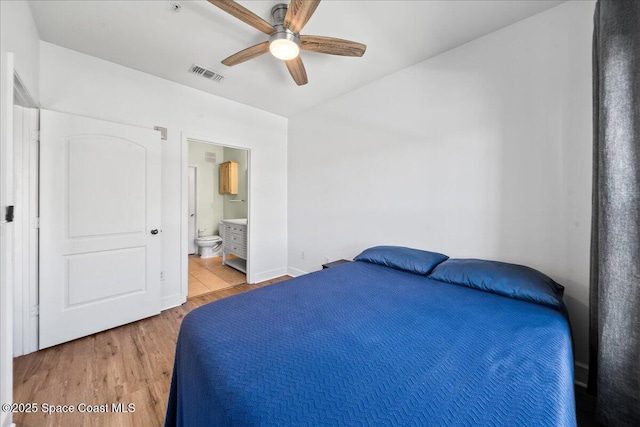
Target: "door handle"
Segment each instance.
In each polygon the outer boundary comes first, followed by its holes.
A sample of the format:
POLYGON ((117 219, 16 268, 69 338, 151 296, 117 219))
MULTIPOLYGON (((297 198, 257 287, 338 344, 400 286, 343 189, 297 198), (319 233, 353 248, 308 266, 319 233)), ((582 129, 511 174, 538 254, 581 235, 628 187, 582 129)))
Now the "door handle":
POLYGON ((158 229, 153 229, 150 231, 152 235, 154 235, 158 234, 158 229))
POLYGON ((190 217, 194 217, 195 214, 191 214, 190 217))

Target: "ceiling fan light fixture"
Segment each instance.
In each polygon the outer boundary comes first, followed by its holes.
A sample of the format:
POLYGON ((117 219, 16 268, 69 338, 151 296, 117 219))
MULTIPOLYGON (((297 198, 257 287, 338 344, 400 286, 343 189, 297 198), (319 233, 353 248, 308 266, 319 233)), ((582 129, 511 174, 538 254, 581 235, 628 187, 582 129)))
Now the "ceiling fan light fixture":
POLYGON ((344 56, 361 57, 365 53, 366 45, 352 41, 332 37, 299 35, 322 0, 290 0, 289 4, 277 4, 271 8, 271 24, 235 1, 231 0, 207 0, 213 5, 269 36, 269 40, 261 42, 237 52, 221 61, 225 66, 233 66, 263 55, 269 50, 274 57, 283 60, 292 78, 298 86, 306 85, 308 81, 305 67, 299 54, 300 49, 318 53, 344 56))
POLYGON ((284 39, 274 40, 274 41, 270 43, 269 48, 272 55, 279 59, 284 60, 289 60, 293 59, 298 56, 299 52, 299 47, 294 42, 284 39))
POLYGON ((274 57, 283 60, 290 60, 296 58, 299 54, 300 49, 299 46, 299 41, 298 36, 287 30, 274 33, 270 38, 269 50, 274 57))

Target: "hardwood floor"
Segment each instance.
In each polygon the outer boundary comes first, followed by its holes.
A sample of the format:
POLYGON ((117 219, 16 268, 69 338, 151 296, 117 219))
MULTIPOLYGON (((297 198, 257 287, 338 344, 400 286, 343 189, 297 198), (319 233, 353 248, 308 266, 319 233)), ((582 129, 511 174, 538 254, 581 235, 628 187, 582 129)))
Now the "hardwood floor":
POLYGON ((163 426, 173 365, 176 339, 182 319, 190 311, 209 302, 289 279, 285 276, 255 285, 242 284, 194 298, 190 298, 184 305, 164 311, 159 315, 14 359, 14 403, 36 403, 38 413, 14 413, 14 421, 18 427, 63 426, 163 426), (62 410, 64 408, 47 405, 72 405, 74 412, 45 414, 42 409, 62 410), (95 410, 108 410, 108 412, 79 412, 81 403, 95 410), (122 408, 135 410, 128 412, 114 412, 112 405, 123 404, 122 408))
POLYGON ((190 255, 189 258, 188 270, 189 274, 188 279, 188 296, 189 298, 220 290, 246 282, 246 274, 227 266, 222 265, 222 257, 205 258, 201 258, 197 255, 190 255))

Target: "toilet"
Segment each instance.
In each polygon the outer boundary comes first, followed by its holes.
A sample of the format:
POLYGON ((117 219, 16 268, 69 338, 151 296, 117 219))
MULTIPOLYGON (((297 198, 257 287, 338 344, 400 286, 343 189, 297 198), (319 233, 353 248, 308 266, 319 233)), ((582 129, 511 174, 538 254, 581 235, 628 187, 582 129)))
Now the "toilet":
POLYGON ((204 236, 196 238, 195 242, 198 248, 198 252, 201 258, 210 258, 216 256, 216 253, 220 248, 222 244, 222 238, 218 236, 215 235, 211 236, 204 236))

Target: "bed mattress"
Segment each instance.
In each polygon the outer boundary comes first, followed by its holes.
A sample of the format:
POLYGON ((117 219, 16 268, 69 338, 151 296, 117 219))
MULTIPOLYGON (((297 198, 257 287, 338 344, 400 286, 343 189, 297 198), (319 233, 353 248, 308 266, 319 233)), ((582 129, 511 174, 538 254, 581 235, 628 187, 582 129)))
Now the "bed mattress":
POLYGON ((166 426, 338 425, 521 426, 575 426, 571 337, 565 312, 550 307, 434 280, 428 277, 364 262, 352 262, 211 303, 189 313, 184 319, 178 339, 166 426))

